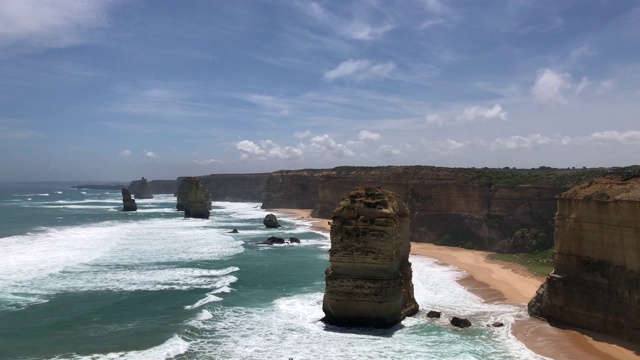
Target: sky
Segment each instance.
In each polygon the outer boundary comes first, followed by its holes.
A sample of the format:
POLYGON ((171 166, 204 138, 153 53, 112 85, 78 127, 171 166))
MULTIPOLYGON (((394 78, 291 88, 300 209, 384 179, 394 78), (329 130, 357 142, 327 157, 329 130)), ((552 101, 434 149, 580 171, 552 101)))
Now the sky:
POLYGON ((0 181, 89 180, 173 179, 185 175, 268 172, 282 169, 329 168, 337 166, 424 165, 455 167, 576 167, 625 166, 640 163, 640 3, 635 0, 373 0, 351 1, 240 0, 234 1, 156 0, 0 0, 0 181))

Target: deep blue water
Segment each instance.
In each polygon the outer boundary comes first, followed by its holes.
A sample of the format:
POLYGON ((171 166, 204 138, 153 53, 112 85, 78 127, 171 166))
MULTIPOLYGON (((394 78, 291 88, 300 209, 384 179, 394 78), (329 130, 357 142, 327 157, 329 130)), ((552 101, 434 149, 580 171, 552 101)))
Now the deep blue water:
POLYGON ((455 282, 465 274, 426 258, 412 257, 416 297, 422 309, 418 315, 389 330, 359 329, 346 330, 322 324, 321 302, 330 243, 327 236, 311 230, 310 223, 276 213, 284 227, 266 230, 261 221, 267 213, 256 203, 215 202, 210 220, 184 219, 182 213, 174 210, 176 198, 166 195, 137 201, 139 212, 123 213, 120 191, 72 190, 67 183, 42 183, 38 184, 0 184, 0 359, 359 359, 538 359, 510 334, 510 324, 527 313, 521 305, 487 304, 455 282), (430 308, 471 319, 476 325, 502 321, 508 325, 503 328, 488 328, 481 325, 462 330, 452 328, 445 319, 434 321, 425 317, 430 308), (295 236, 302 240, 300 245, 263 246, 255 244, 273 235, 284 237, 295 236), (227 233, 235 227, 239 234, 227 233))

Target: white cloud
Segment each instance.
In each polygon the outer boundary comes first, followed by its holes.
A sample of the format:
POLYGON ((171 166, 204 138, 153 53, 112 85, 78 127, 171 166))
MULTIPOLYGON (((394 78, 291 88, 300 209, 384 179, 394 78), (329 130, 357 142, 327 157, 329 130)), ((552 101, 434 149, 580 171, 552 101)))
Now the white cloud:
POLYGON ((506 121, 508 117, 508 113, 499 104, 495 104, 493 107, 473 106, 467 107, 457 113, 450 111, 442 113, 434 113, 427 115, 425 119, 428 124, 445 125, 452 125, 466 123, 470 123, 491 120, 497 120, 506 121))
POLYGON ((89 41, 89 29, 101 28, 107 25, 106 14, 109 7, 113 2, 105 1, 78 0, 74 1, 56 0, 50 1, 28 0, 6 0, 0 2, 0 51, 0 55, 6 55, 10 52, 26 52, 41 51, 51 48, 63 48, 75 46, 89 41))
POLYGON ((193 162, 199 165, 210 165, 216 163, 222 163, 222 161, 217 159, 212 158, 210 159, 197 159, 193 160, 193 162))
POLYGON ((154 152, 146 150, 143 150, 143 155, 151 159, 155 159, 158 158, 158 154, 157 156, 154 152))
POLYGON ((439 155, 449 155, 456 154, 463 150, 466 146, 465 142, 461 142, 450 139, 446 139, 445 141, 427 141, 425 140, 421 141, 427 148, 431 152, 435 153, 439 155))
POLYGON ((537 146, 544 145, 548 145, 553 143, 557 143, 560 141, 558 139, 554 139, 540 134, 533 134, 526 136, 521 136, 517 135, 506 138, 497 138, 492 142, 487 144, 491 150, 507 149, 510 150, 514 150, 522 148, 531 148, 537 146))
POLYGON ((540 134, 532 134, 525 136, 516 135, 504 138, 498 138, 489 142, 482 140, 476 140, 476 144, 494 150, 512 150, 525 149, 552 145, 557 146, 580 146, 584 145, 593 146, 618 144, 621 145, 636 145, 640 144, 640 131, 633 130, 624 132, 612 131, 608 131, 596 132, 584 137, 555 136, 555 137, 544 136, 540 134))
POLYGON ((595 132, 588 137, 586 141, 598 144, 611 143, 631 144, 640 143, 640 131, 628 131, 624 132, 612 131, 595 132))
POLYGON ((573 87, 570 74, 566 73, 559 73, 547 68, 538 70, 535 82, 531 90, 533 96, 536 101, 547 103, 558 103, 563 104, 567 103, 565 92, 573 87))
POLYGON ((441 14, 446 13, 450 11, 450 8, 449 8, 440 1, 438 0, 423 0, 424 5, 427 10, 436 14, 441 14))
POLYGON ((372 132, 365 130, 361 130, 358 136, 358 138, 361 140, 377 140, 381 139, 381 135, 378 133, 372 132))
POLYGON ((257 155, 261 155, 265 153, 265 151, 259 146, 253 142, 249 140, 243 140, 236 144, 236 148, 244 153, 248 154, 257 155))
POLYGON ((132 152, 128 149, 125 149, 123 150, 118 153, 122 156, 123 156, 127 157, 130 156, 132 152))
POLYGON ((374 78, 382 78, 389 77, 390 73, 395 70, 395 65, 393 62, 381 63, 374 63, 369 60, 348 60, 343 62, 333 69, 325 72, 324 79, 328 81, 333 81, 340 78, 345 78, 352 79, 359 81, 374 78))

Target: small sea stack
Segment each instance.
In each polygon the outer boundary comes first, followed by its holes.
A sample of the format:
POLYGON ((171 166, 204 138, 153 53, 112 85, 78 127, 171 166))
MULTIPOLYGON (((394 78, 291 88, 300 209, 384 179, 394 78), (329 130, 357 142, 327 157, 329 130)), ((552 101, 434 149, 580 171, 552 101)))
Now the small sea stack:
POLYGON ((267 214, 263 220, 263 224, 268 228, 277 228, 281 227, 275 214, 267 214))
POLYGON ((123 211, 137 211, 137 205, 134 199, 132 199, 131 195, 128 189, 126 188, 122 188, 123 206, 122 212, 123 211))
POLYGON ((325 272, 326 287, 323 301, 324 321, 329 324, 341 326, 368 326, 382 328, 391 327, 407 317, 418 313, 418 305, 414 298, 411 264, 408 259, 410 250, 409 233, 409 214, 406 206, 397 194, 377 187, 363 186, 355 189, 344 198, 335 209, 331 229, 330 265, 325 272))
POLYGON ((211 203, 211 193, 205 188, 197 177, 188 177, 181 180, 178 190, 177 208, 183 210, 186 218, 199 218, 208 219, 210 215, 211 203))
POLYGON ((134 195, 135 199, 152 199, 153 197, 153 193, 152 195, 151 190, 147 180, 143 177, 142 177, 134 191, 134 195))

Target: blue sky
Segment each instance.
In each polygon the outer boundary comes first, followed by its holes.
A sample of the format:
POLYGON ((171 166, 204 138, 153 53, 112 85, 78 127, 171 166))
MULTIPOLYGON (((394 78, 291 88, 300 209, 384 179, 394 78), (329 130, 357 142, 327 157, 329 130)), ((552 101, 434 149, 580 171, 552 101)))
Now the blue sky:
POLYGON ((171 179, 178 176, 223 173, 267 172, 281 169, 324 168, 345 165, 431 165, 456 167, 621 166, 640 163, 640 3, 634 0, 546 1, 542 0, 484 1, 407 0, 397 1, 160 1, 0 0, 0 181, 45 180, 90 180, 171 179))

